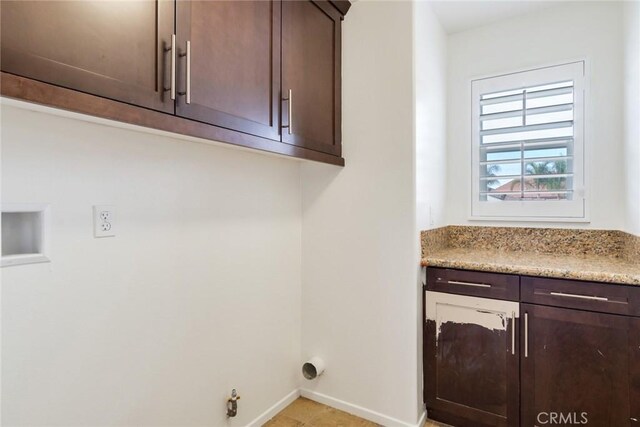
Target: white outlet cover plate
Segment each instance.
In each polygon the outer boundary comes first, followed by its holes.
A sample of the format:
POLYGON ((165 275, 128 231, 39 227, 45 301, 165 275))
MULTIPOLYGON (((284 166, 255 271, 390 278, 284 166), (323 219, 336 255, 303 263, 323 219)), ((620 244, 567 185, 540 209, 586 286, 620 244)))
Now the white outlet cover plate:
POLYGON ((96 238, 105 237, 115 237, 115 207, 112 205, 94 205, 93 210, 94 235, 96 238))

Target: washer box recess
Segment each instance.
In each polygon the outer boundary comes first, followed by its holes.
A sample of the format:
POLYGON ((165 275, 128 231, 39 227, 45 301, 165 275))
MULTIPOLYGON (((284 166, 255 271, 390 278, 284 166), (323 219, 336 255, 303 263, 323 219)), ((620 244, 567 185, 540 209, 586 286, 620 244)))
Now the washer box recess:
POLYGON ((49 204, 2 204, 1 209, 2 233, 0 267, 17 265, 49 262, 48 250, 50 221, 49 214, 49 204))

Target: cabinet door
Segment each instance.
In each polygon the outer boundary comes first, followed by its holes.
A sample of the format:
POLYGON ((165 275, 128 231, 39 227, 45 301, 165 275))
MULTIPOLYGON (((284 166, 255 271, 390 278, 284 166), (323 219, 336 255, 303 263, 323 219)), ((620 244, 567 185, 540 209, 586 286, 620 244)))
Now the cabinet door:
POLYGON ((340 16, 336 9, 327 2, 304 0, 300 1, 282 1, 282 64, 283 120, 282 141, 291 144, 335 155, 341 155, 340 93, 341 23, 340 16))
POLYGON ((519 370, 518 335, 514 323, 519 315, 519 303, 435 292, 425 292, 426 319, 424 341, 424 374, 425 400, 429 417, 455 426, 517 426, 519 421, 519 370))
POLYGON ((174 2, 164 0, 122 1, 110 0, 106 1, 1 1, 1 65, 2 71, 116 100, 165 112, 174 112, 174 104, 165 88, 170 83, 170 52, 164 52, 169 47, 174 26, 174 2))
POLYGON ((280 3, 276 1, 177 1, 177 33, 179 61, 177 115, 226 128, 272 139, 279 140, 280 52, 280 3), (188 41, 191 50, 187 56, 188 41), (187 61, 190 61, 190 70, 187 70, 187 61), (186 99, 189 91, 190 99, 186 99))
POLYGON ((631 426, 636 427, 640 426, 640 318, 633 318, 630 320, 631 324, 631 337, 629 345, 630 369, 630 383, 631 421, 631 426))
POLYGON ((630 426, 630 379, 629 346, 631 318, 615 315, 526 304, 522 304, 521 312, 524 317, 522 339, 521 370, 522 426, 552 424, 568 425, 573 424, 584 424, 596 426, 630 426))

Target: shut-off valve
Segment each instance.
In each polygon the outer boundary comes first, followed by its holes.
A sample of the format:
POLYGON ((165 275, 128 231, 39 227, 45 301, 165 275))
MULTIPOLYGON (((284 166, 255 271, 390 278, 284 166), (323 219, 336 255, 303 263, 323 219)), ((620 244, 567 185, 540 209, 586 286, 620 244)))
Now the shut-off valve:
POLYGON ((237 389, 232 389, 231 396, 227 401, 227 417, 235 417, 237 414, 238 407, 237 406, 237 402, 240 398, 240 397, 237 393, 237 389))

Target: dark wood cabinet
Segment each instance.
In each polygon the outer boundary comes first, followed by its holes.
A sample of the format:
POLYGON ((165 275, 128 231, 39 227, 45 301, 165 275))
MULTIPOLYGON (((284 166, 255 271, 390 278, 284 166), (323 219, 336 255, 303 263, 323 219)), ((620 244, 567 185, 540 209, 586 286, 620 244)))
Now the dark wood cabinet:
POLYGON ((478 426, 518 426, 519 410, 519 354, 517 350, 518 336, 515 321, 518 315, 519 306, 517 302, 504 301, 427 291, 426 295, 425 354, 425 401, 430 417, 457 426, 471 425, 478 426))
POLYGON ((520 293, 519 284, 521 279, 518 275, 484 272, 469 271, 445 268, 429 268, 427 275, 427 289, 433 291, 472 296, 513 301, 519 301, 520 293))
POLYGON ((634 318, 630 320, 629 362, 630 366, 630 406, 631 415, 630 419, 632 427, 636 426, 640 426, 640 318, 634 318))
POLYGON ((158 0, 130 1, 35 1, 3 0, 1 4, 1 63, 3 71, 40 81, 115 100, 173 114, 174 104, 164 89, 169 83, 169 58, 164 49, 169 46, 174 27, 174 1, 158 0))
POLYGON ((424 363, 424 395, 429 417, 456 426, 485 426, 520 425, 524 427, 554 425, 640 426, 640 287, 569 280, 511 275, 429 267, 425 286, 424 363))
POLYGON ((282 4, 282 58, 283 126, 282 141, 294 145, 339 156, 341 155, 341 90, 340 81, 341 59, 341 15, 330 3, 306 0, 298 1, 284 0, 282 4))
POLYGON ((527 304, 522 304, 522 311, 526 321, 522 323, 523 347, 527 341, 527 351, 521 354, 522 426, 549 424, 551 419, 563 420, 560 424, 583 424, 599 426, 621 426, 630 424, 630 359, 629 348, 631 336, 631 319, 624 316, 527 304))
POLYGON ((177 1, 177 21, 178 83, 177 114, 183 117, 279 141, 280 57, 280 31, 281 5, 279 1, 177 1), (186 51, 187 42, 190 46, 189 57, 186 51), (190 78, 190 88, 186 87, 186 80, 190 78), (187 60, 191 62, 187 71, 187 60), (186 98, 189 89, 190 100, 186 98))
POLYGON ((2 77, 0 83, 2 95, 132 124, 333 164, 345 165, 341 155, 341 110, 340 106, 341 22, 350 5, 349 1, 309 0, 294 1, 266 0, 238 1, 155 0, 37 1, 3 0, 0 4, 2 46, 1 57, 2 77))
POLYGON ((521 281, 522 286, 521 293, 521 301, 533 304, 553 306, 566 308, 632 316, 640 316, 640 287, 608 284, 573 280, 522 276, 521 281))

